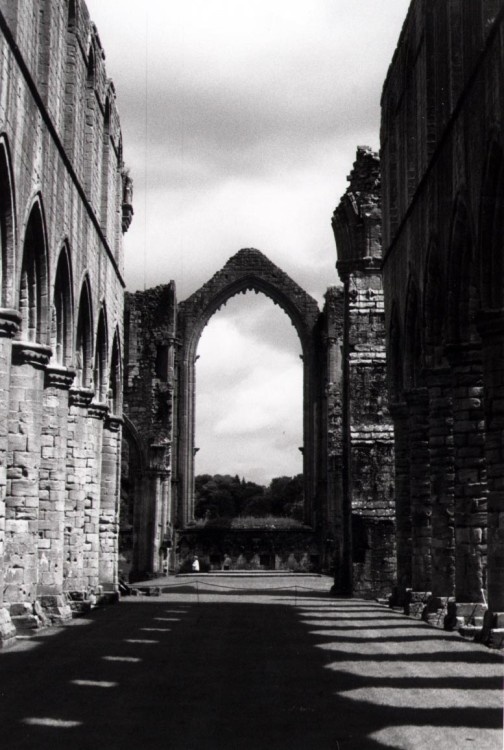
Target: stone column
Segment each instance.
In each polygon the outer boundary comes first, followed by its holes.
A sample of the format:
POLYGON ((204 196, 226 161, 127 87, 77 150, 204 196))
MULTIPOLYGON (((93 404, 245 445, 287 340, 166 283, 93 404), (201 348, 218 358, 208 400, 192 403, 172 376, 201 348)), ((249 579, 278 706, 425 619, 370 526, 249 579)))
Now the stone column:
POLYGON ((46 368, 41 439, 41 455, 39 481, 39 526, 38 559, 39 574, 38 597, 45 611, 53 621, 60 622, 71 619, 71 610, 63 596, 65 502, 67 445, 68 435, 68 391, 75 377, 75 372, 63 367, 49 366, 46 368))
POLYGON ((84 571, 85 519, 87 472, 86 466, 88 457, 91 453, 92 444, 88 426, 88 409, 94 394, 92 390, 87 388, 71 388, 69 396, 68 435, 67 446, 67 466, 65 507, 64 570, 64 590, 83 596, 88 591, 88 584, 84 571))
POLYGON ((91 402, 88 408, 88 428, 90 441, 86 450, 86 493, 84 513, 84 572, 89 590, 98 591, 101 595, 99 566, 100 546, 101 492, 101 477, 104 422, 107 417, 109 408, 105 403, 91 402))
POLYGON ((36 601, 38 578, 39 504, 39 476, 41 452, 41 435, 44 380, 44 370, 51 356, 51 348, 36 343, 16 341, 12 345, 12 363, 9 394, 7 479, 5 545, 5 570, 4 591, 5 601, 10 603, 10 610, 16 624, 23 627, 35 627, 39 624, 32 608, 36 601))
POLYGON ((484 392, 486 419, 486 460, 488 491, 488 558, 487 563, 488 611, 485 615, 483 634, 483 640, 496 647, 501 647, 504 643, 504 311, 500 310, 493 313, 482 313, 479 330, 483 340, 484 392))
POLYGON ((171 517, 170 500, 171 469, 170 465, 171 457, 171 442, 166 439, 150 446, 150 455, 151 459, 150 474, 153 485, 152 534, 150 569, 153 573, 162 574, 162 560, 163 556, 161 550, 164 543, 167 530, 167 525, 171 517))
POLYGON ((483 588, 486 563, 486 536, 487 488, 485 452, 485 433, 483 391, 482 358, 481 347, 475 343, 449 345, 446 351, 451 371, 453 403, 454 465, 455 470, 454 487, 456 562, 455 575, 455 590, 456 602, 449 612, 448 627, 462 626, 468 624, 479 625, 485 609, 483 588))
POLYGON ((452 396, 450 372, 448 368, 437 368, 427 372, 426 376, 429 394, 429 450, 430 472, 430 490, 432 506, 432 595, 424 613, 424 619, 434 624, 440 624, 448 603, 448 598, 455 596, 455 544, 454 521, 454 462, 452 396))
POLYGON ((0 311, 0 649, 14 642, 16 631, 11 619, 9 610, 4 605, 4 569, 6 564, 5 555, 5 517, 6 509, 5 502, 7 478, 8 425, 9 403, 9 394, 12 348, 12 339, 19 330, 21 315, 15 310, 3 308, 0 311))
POLYGON ((416 388, 404 393, 409 413, 408 423, 409 433, 410 490, 412 527, 412 582, 411 603, 409 609, 409 614, 420 615, 431 593, 432 579, 432 559, 431 555, 432 535, 432 506, 430 496, 429 418, 428 392, 426 388, 416 388))
POLYGON ((108 416, 105 421, 103 430, 101 472, 101 489, 99 523, 99 581, 104 592, 117 592, 118 580, 118 544, 119 522, 119 498, 118 463, 120 459, 121 429, 122 420, 115 416, 108 416))
POLYGON ((333 537, 334 592, 339 594, 352 593, 351 526, 351 511, 343 458, 343 440, 342 385, 341 380, 342 366, 339 340, 333 336, 326 336, 324 340, 326 347, 325 425, 326 439, 326 480, 328 533, 333 537))
POLYGON ((394 431, 395 457, 395 488, 396 522, 397 562, 397 577, 398 585, 391 599, 391 606, 403 607, 405 603, 406 590, 411 588, 412 580, 412 520, 410 486, 410 477, 409 416, 408 408, 405 402, 397 402, 389 405, 389 410, 393 421, 394 431))

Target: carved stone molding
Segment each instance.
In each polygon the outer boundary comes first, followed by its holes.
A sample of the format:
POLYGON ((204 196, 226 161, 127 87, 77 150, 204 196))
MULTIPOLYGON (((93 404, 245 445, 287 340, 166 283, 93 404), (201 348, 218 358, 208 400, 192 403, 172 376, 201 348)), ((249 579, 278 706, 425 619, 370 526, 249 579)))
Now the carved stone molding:
POLYGON ((12 345, 12 359, 13 363, 18 365, 29 364, 36 368, 45 368, 48 364, 52 355, 52 351, 51 347, 34 342, 24 341, 14 341, 12 345))
POLYGON ((20 329, 21 321, 21 314, 17 310, 9 308, 0 308, 0 337, 14 337, 20 329))
POLYGON ((109 406, 105 403, 95 402, 91 402, 88 407, 88 415, 89 417, 101 420, 105 420, 108 415, 109 411, 109 406))
POLYGON ((49 365, 46 369, 45 382, 46 387, 53 387, 66 390, 69 390, 73 383, 76 374, 75 371, 65 367, 53 365, 49 365))
POLYGON ((70 393, 70 405, 79 407, 83 408, 87 408, 91 402, 94 396, 94 392, 92 389, 81 387, 71 388, 70 393))
POLYGON ((105 422, 105 426, 109 431, 114 432, 119 432, 120 429, 123 423, 123 419, 115 414, 110 414, 106 416, 105 422))

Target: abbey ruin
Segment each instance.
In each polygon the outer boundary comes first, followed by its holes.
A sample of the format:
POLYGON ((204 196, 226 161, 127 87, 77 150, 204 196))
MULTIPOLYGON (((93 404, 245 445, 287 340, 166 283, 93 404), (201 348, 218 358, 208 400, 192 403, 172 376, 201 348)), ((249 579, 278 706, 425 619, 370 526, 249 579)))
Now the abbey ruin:
MULTIPOLYGON (((344 193, 332 217, 338 261, 322 307, 267 257, 267 249, 239 249, 201 288, 184 301, 177 301, 176 280, 135 294, 124 292, 122 237, 133 217, 132 182, 125 167, 114 84, 107 78, 101 41, 83 0, 0 0, 0 414, 0 644, 6 644, 20 631, 70 619, 74 608, 118 597, 121 474, 123 503, 132 523, 132 578, 138 580, 175 572, 187 553, 211 554, 194 527, 195 363, 200 335, 214 313, 234 295, 250 290, 266 295, 286 312, 299 337, 303 363, 303 433, 304 529, 296 544, 269 535, 268 566, 284 570, 307 565, 334 576, 334 594, 385 598, 408 613, 500 646, 504 637, 504 267, 501 248, 504 217, 503 68, 504 3, 500 0, 445 3, 413 0, 382 93, 381 155, 359 145, 344 193)), ((258 538, 234 565, 261 570, 262 540, 258 538)))

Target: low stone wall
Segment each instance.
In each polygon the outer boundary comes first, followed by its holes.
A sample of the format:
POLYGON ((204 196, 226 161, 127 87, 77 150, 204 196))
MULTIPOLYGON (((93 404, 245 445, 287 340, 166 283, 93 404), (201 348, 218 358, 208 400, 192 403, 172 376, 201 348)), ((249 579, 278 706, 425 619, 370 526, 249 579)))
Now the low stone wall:
POLYGON ((201 571, 220 570, 227 566, 229 570, 281 570, 297 572, 318 572, 320 568, 320 552, 315 533, 309 529, 289 530, 273 529, 237 529, 204 528, 200 529, 189 529, 179 533, 176 551, 176 563, 177 571, 183 572, 190 569, 194 556, 198 555, 201 571))

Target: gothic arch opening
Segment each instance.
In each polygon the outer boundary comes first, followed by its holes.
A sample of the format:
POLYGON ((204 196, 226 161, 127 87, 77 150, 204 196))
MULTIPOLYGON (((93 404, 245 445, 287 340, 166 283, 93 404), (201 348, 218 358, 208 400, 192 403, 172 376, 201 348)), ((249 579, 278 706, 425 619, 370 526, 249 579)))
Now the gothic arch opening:
POLYGON ((47 315, 48 303, 47 280, 47 249, 44 220, 40 202, 38 199, 32 208, 26 229, 21 274, 20 289, 21 337, 26 341, 47 344, 47 315))
POLYGON ((68 249, 65 245, 61 251, 58 262, 54 286, 53 300, 51 320, 51 345, 53 352, 53 361, 57 364, 67 367, 71 365, 72 351, 73 321, 73 308, 71 270, 68 249))
POLYGON ((122 410, 122 379, 121 360, 119 332, 115 331, 112 347, 112 354, 109 381, 109 403, 111 414, 116 415, 120 415, 122 410))
POLYGON ((1 259, 0 266, 0 303, 1 307, 14 306, 13 300, 14 296, 12 286, 15 277, 14 268, 14 247, 15 243, 14 226, 14 193, 11 174, 9 153, 6 140, 1 137, 0 142, 0 255, 1 259))
POLYGON ((92 332, 92 312, 91 295, 89 281, 86 277, 83 283, 79 303, 77 327, 76 340, 76 370, 77 376, 76 381, 79 386, 85 388, 90 388, 92 371, 91 367, 93 347, 92 332))
POLYGON ((202 331, 212 316, 225 302, 239 293, 249 291, 261 292, 281 307, 290 319, 299 336, 303 361, 303 464, 305 507, 305 521, 314 526, 316 522, 317 490, 317 472, 316 445, 318 437, 318 373, 315 360, 314 332, 319 318, 318 303, 304 291, 282 271, 257 250, 248 249, 239 251, 209 282, 179 306, 178 319, 178 331, 181 342, 181 350, 179 364, 178 463, 178 522, 182 527, 193 521, 194 515, 195 417, 195 365, 198 345, 202 331))
POLYGON ((274 477, 298 476, 302 471, 302 456, 299 448, 302 444, 302 379, 301 346, 297 335, 285 313, 262 294, 247 293, 230 298, 224 309, 215 313, 202 333, 197 350, 195 427, 198 450, 195 458, 196 474, 237 476, 260 486, 268 486, 274 477))
POLYGON ((105 310, 102 306, 99 317, 96 336, 95 359, 93 379, 96 400, 100 403, 105 403, 107 399, 107 389, 108 375, 107 371, 108 353, 108 342, 106 320, 105 310))

